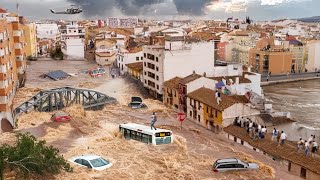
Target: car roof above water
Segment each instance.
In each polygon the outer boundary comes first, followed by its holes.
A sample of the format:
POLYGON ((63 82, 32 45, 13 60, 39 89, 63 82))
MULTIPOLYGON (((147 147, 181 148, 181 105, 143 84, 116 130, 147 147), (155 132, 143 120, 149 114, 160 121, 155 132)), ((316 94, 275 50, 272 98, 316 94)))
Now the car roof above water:
POLYGON ((83 159, 88 160, 89 161, 94 159, 101 158, 100 156, 92 154, 86 154, 88 155, 75 156, 71 158, 71 159, 75 160, 80 158, 83 159))
POLYGON ((227 158, 223 159, 219 159, 215 162, 220 163, 237 163, 240 161, 238 159, 234 158, 227 158))

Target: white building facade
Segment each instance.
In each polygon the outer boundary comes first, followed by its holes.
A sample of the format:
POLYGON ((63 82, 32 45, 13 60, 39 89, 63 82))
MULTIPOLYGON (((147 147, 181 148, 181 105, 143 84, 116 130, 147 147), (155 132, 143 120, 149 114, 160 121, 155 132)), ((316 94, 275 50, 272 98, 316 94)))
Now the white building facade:
POLYGON ((198 74, 205 74, 209 76, 214 72, 214 42, 206 42, 194 44, 186 44, 179 41, 177 42, 170 42, 168 47, 168 43, 164 46, 157 45, 153 46, 143 46, 143 54, 144 70, 143 74, 144 78, 144 86, 151 91, 149 91, 153 96, 161 98, 163 91, 163 82, 164 82, 177 76, 180 77, 186 77, 194 72, 198 74), (178 48, 179 45, 183 47, 178 48), (171 50, 166 48, 171 48, 171 50))

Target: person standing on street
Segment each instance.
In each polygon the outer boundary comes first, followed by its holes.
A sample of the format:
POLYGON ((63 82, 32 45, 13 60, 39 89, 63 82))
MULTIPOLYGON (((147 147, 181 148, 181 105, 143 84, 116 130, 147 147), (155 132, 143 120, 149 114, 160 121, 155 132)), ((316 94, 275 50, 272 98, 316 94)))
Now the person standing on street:
POLYGON ((155 112, 154 111, 151 117, 151 130, 155 129, 156 130, 157 130, 154 125, 156 123, 157 119, 157 117, 155 112))

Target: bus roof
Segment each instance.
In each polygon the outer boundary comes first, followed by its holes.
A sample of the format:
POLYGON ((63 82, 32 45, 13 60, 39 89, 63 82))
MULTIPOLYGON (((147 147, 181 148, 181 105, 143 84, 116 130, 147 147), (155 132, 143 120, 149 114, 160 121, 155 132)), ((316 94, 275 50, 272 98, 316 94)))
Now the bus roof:
POLYGON ((153 134, 163 132, 169 132, 173 133, 172 132, 171 130, 161 129, 157 128, 157 130, 151 130, 151 127, 150 126, 140 125, 142 124, 128 123, 123 123, 125 124, 120 124, 119 127, 120 127, 132 130, 139 131, 144 132, 142 133, 153 134))

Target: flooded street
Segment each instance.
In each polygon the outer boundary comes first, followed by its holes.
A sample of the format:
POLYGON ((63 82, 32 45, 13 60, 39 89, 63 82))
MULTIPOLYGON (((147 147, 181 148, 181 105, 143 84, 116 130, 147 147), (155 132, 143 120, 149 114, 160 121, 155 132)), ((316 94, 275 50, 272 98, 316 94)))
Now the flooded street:
POLYGON ((267 86, 263 87, 265 95, 268 99, 272 100, 273 104, 273 109, 277 111, 290 112, 293 118, 297 121, 308 126, 320 128, 320 122, 319 118, 320 114, 320 80, 311 80, 309 81, 304 81, 267 86))
MULTIPOLYGON (((32 112, 23 115, 19 118, 17 131, 31 133, 41 140, 45 140, 51 145, 58 148, 66 159, 79 155, 88 154, 97 154, 110 160, 114 165, 105 171, 97 171, 73 165, 74 173, 63 172, 54 178, 61 180, 122 179, 220 179, 230 180, 235 179, 284 179, 296 179, 297 177, 289 174, 285 165, 281 165, 261 153, 250 150, 245 147, 228 140, 221 134, 216 134, 199 126, 188 120, 183 123, 183 129, 180 129, 180 123, 176 118, 176 113, 162 105, 161 102, 150 99, 142 93, 142 89, 137 86, 136 82, 120 77, 111 80, 108 76, 94 79, 85 74, 80 74, 61 81, 53 81, 49 79, 42 79, 38 76, 54 67, 70 73, 78 73, 87 68, 95 66, 87 62, 39 61, 32 64, 27 71, 34 71, 28 75, 28 81, 25 88, 18 90, 15 103, 23 102, 42 89, 55 88, 68 85, 75 87, 79 87, 96 90, 116 98, 119 103, 114 105, 109 105, 98 111, 86 111, 80 106, 74 106, 64 109, 72 116, 72 121, 65 123, 50 122, 51 113, 39 112, 32 112), (125 140, 119 132, 119 124, 129 122, 149 125, 151 113, 155 111, 158 113, 158 120, 155 127, 173 130, 174 144, 157 146, 149 145, 132 140, 125 140), (246 161, 257 162, 261 168, 257 171, 245 171, 221 173, 214 173, 211 168, 216 159, 236 157, 246 161), (141 110, 130 109, 127 105, 130 100, 131 96, 141 96, 149 108, 141 110), (43 65, 47 66, 42 70, 43 65)), ((0 144, 4 142, 12 143, 14 139, 14 133, 5 133, 0 140, 0 144)))

